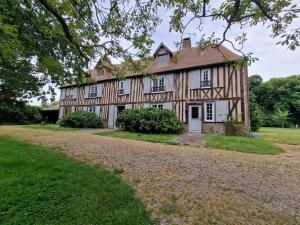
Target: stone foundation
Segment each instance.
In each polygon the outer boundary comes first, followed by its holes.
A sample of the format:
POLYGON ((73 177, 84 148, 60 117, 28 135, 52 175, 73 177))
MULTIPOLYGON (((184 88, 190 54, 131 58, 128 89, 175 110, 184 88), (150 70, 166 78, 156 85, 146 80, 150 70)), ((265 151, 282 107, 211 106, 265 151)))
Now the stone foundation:
POLYGON ((225 133, 225 127, 224 123, 204 123, 203 126, 203 133, 208 134, 217 134, 224 135, 225 133))

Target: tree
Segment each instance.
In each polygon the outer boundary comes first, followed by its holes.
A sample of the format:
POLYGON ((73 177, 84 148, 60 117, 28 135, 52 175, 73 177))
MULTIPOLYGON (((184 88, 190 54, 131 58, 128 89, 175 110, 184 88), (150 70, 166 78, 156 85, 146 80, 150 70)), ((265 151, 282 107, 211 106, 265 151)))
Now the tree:
POLYGON ((256 102, 255 98, 255 94, 252 92, 250 92, 249 95, 250 114, 250 121, 251 131, 256 131, 261 127, 263 126, 264 122, 264 118, 265 116, 262 110, 260 105, 256 102))
POLYGON ((270 115, 268 121, 266 121, 268 126, 274 126, 277 124, 273 124, 272 114, 276 112, 277 109, 285 110, 290 113, 291 122, 295 124, 299 124, 300 122, 300 79, 300 75, 296 75, 283 78, 274 78, 270 80, 259 85, 252 89, 256 97, 256 101, 262 108, 266 115, 270 115))
POLYGON ((249 77, 249 89, 250 91, 255 92, 256 89, 260 88, 263 83, 263 78, 259 75, 253 75, 249 77))
POLYGON ((9 101, 23 101, 28 98, 38 96, 42 98, 48 93, 54 94, 53 86, 49 85, 49 90, 42 90, 46 83, 59 84, 73 80, 77 82, 84 82, 88 78, 85 70, 96 59, 109 57, 124 61, 124 67, 120 70, 110 64, 113 75, 120 76, 128 70, 133 71, 142 71, 144 67, 133 59, 137 58, 148 59, 153 41, 151 37, 160 21, 158 11, 162 8, 166 8, 171 12, 170 29, 183 34, 191 24, 198 24, 198 28, 202 30, 204 25, 214 21, 220 22, 225 28, 220 38, 213 33, 201 38, 198 43, 200 50, 205 49, 210 44, 217 48, 225 42, 229 42, 233 48, 240 52, 243 56, 241 63, 251 62, 256 59, 249 53, 243 53, 242 48, 247 38, 244 31, 233 40, 228 39, 228 31, 234 26, 238 26, 245 30, 250 26, 254 26, 261 23, 271 28, 272 36, 280 39, 279 44, 285 45, 292 50, 299 46, 300 27, 291 28, 291 24, 299 14, 299 10, 292 0, 275 0, 271 1, 261 0, 222 0, 220 5, 208 0, 193 1, 189 0, 149 0, 121 1, 117 0, 105 1, 87 0, 83 1, 75 0, 2 0, 0 8, 0 89, 9 101))
POLYGON ((263 83, 263 80, 261 76, 259 75, 253 75, 249 77, 249 96, 250 116, 250 122, 251 130, 253 131, 257 131, 260 127, 264 125, 265 116, 263 112, 262 108, 260 104, 258 104, 257 99, 256 93, 263 83))
POLYGON ((286 110, 277 109, 273 115, 272 116, 272 117, 274 121, 274 123, 283 128, 288 124, 289 116, 289 112, 286 110))

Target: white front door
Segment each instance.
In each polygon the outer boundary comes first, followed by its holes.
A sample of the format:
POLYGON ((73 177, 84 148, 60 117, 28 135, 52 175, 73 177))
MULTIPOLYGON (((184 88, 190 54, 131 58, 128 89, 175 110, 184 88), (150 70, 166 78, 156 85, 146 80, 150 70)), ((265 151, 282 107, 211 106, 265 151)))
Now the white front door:
POLYGON ((201 105, 189 105, 189 132, 197 132, 201 133, 201 105))

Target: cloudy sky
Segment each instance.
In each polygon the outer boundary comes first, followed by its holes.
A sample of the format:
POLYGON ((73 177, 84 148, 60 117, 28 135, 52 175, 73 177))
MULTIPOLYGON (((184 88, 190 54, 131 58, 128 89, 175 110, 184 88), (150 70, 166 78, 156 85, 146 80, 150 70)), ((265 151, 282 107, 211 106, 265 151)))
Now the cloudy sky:
MULTIPOLYGON (((274 77, 284 77, 296 74, 300 74, 300 47, 294 51, 288 50, 286 46, 276 45, 278 41, 271 38, 270 36, 270 32, 265 26, 260 25, 248 28, 241 30, 237 27, 233 27, 228 34, 230 39, 242 32, 247 32, 247 37, 248 39, 243 50, 245 52, 252 52, 254 57, 258 58, 260 60, 253 63, 249 68, 249 75, 259 74, 263 77, 264 81, 268 80, 274 77)), ((161 42, 165 43, 171 50, 176 50, 174 43, 180 41, 181 34, 173 32, 169 32, 169 18, 170 12, 162 9, 159 14, 162 22, 153 36, 155 43, 152 48, 153 53, 161 42)), ((224 29, 224 24, 207 20, 203 28, 200 32, 197 28, 197 23, 191 24, 183 37, 191 37, 193 47, 197 41, 200 39, 203 34, 209 35, 213 32, 220 36, 224 29)), ((300 23, 300 19, 296 19, 291 27, 299 27, 300 23)), ((40 104, 35 98, 31 104, 39 105, 40 104)), ((57 100, 59 97, 59 91, 57 88, 57 100)), ((231 49, 229 45, 224 44, 231 49)))
MULTIPOLYGON (((270 31, 262 25, 259 25, 255 27, 251 27, 241 30, 237 27, 233 27, 229 33, 229 38, 242 32, 247 32, 247 36, 248 40, 245 44, 243 51, 246 52, 252 52, 254 57, 258 58, 260 60, 253 63, 249 68, 249 75, 259 74, 266 80, 275 77, 284 77, 296 74, 300 74, 300 47, 294 51, 288 50, 286 46, 276 45, 279 40, 273 39, 270 35, 270 31)), ((160 42, 164 42, 170 49, 174 50, 175 48, 173 43, 179 41, 181 34, 173 32, 169 33, 168 24, 168 12, 162 10, 160 14, 163 21, 154 36, 155 43, 153 47, 153 52, 160 43, 160 42)), ((189 27, 184 37, 191 37, 193 46, 195 46, 195 42, 199 40, 204 33, 208 35, 214 32, 218 35, 222 34, 224 29, 222 24, 214 23, 208 20, 201 32, 196 29, 196 24, 189 27)), ((291 27, 300 27, 300 18, 293 23, 291 27)), ((230 46, 225 44, 229 49, 233 50, 230 46)))

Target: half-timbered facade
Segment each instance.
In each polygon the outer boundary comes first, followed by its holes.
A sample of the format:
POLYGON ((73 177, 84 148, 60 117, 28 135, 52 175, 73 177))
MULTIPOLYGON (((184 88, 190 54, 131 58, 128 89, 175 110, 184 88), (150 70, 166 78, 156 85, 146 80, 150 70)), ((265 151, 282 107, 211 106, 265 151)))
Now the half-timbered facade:
POLYGON ((181 121, 185 124, 186 131, 208 133, 224 133, 224 122, 230 117, 235 118, 249 127, 248 88, 248 83, 247 66, 237 70, 233 63, 240 57, 223 46, 218 49, 210 47, 201 53, 197 48, 192 48, 190 39, 184 39, 182 50, 175 55, 162 43, 154 54, 155 60, 148 65, 147 70, 151 73, 156 74, 155 79, 139 74, 128 74, 124 80, 119 80, 113 77, 109 76, 109 72, 102 63, 98 63, 95 69, 91 70, 91 74, 96 83, 78 86, 74 85, 66 85, 61 88, 61 95, 59 116, 61 117, 67 113, 72 111, 83 110, 94 112, 107 122, 108 128, 115 128, 115 121, 119 112, 125 108, 132 109, 136 109, 148 107, 172 109, 181 121))

